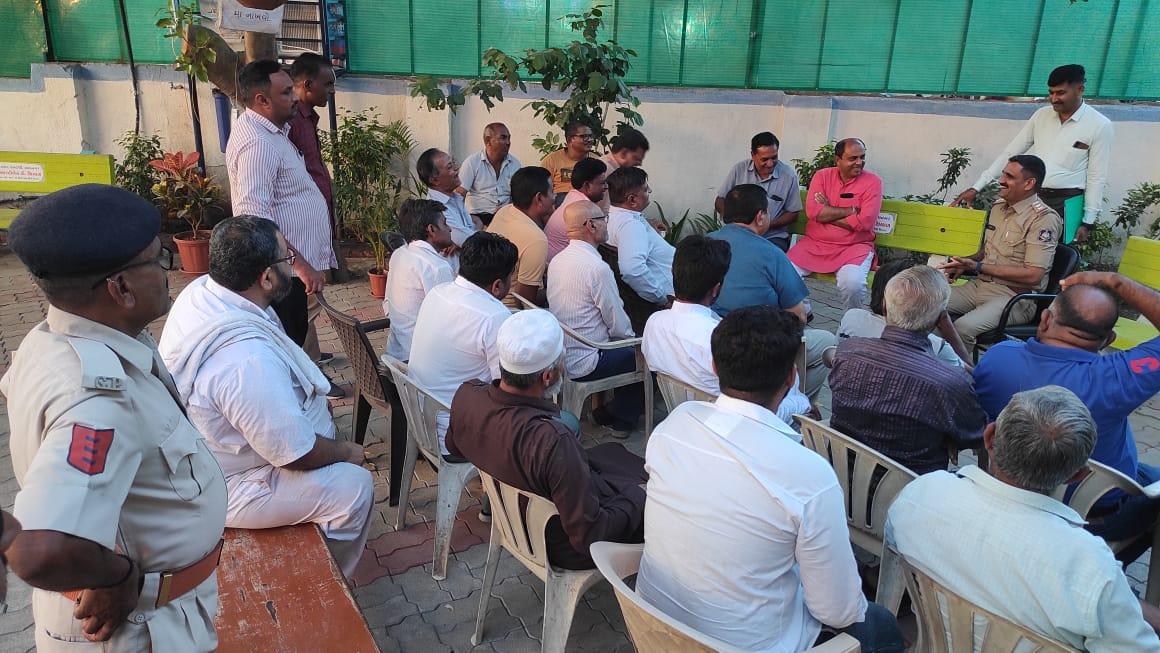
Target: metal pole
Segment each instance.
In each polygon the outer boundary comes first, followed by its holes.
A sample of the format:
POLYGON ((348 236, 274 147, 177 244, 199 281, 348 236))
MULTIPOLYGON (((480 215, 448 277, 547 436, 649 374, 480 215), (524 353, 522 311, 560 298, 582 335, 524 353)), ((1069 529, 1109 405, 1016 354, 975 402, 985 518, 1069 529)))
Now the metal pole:
MULTIPOLYGON (((197 93, 196 80, 191 74, 187 73, 187 86, 190 103, 194 142, 195 148, 199 155, 198 160, 198 166, 201 173, 206 174, 205 152, 203 144, 201 120, 197 93)), ((175 17, 180 8, 180 0, 172 0, 171 5, 175 17)))

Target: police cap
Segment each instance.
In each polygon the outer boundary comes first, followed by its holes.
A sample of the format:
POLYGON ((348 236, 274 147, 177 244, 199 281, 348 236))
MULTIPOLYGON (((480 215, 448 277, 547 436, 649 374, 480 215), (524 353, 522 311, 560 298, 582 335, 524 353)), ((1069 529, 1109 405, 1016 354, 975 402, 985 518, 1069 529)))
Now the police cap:
POLYGON ((9 232, 9 246, 34 276, 44 279, 92 275, 112 271, 129 262, 149 246, 160 231, 160 213, 156 207, 136 194, 114 186, 99 184, 82 184, 57 191, 33 201, 23 209, 11 225, 9 232))

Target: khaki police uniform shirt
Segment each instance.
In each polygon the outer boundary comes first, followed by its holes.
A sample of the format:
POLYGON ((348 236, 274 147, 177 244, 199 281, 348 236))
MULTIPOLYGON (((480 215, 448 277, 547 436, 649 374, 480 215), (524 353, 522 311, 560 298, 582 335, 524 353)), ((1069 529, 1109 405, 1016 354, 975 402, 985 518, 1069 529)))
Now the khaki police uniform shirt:
MULTIPOLYGON (((226 507, 226 488, 222 472, 201 436, 184 415, 171 379, 147 331, 134 339, 114 329, 52 307, 45 320, 28 333, 0 385, 0 391, 8 398, 13 466, 20 486, 14 512, 26 530, 51 530, 66 533, 124 553, 137 562, 145 578, 139 604, 103 651, 212 651, 217 644, 212 622, 217 610, 216 574, 183 596, 155 609, 161 571, 176 571, 199 561, 215 547, 223 532, 226 507)), ((39 651, 82 651, 83 634, 72 614, 74 604, 58 593, 36 590, 33 601, 39 651)))
MULTIPOLYGON (((1038 267, 1048 271, 1052 266, 1055 250, 1062 232, 1062 219, 1035 194, 1009 206, 1003 198, 996 200, 988 216, 988 225, 982 262, 984 273, 987 265, 1008 265, 1038 267)), ((1031 289, 1038 292, 1046 288, 1048 278, 1047 274, 1031 289)), ((980 281, 1007 284, 986 274, 979 274, 980 281)))

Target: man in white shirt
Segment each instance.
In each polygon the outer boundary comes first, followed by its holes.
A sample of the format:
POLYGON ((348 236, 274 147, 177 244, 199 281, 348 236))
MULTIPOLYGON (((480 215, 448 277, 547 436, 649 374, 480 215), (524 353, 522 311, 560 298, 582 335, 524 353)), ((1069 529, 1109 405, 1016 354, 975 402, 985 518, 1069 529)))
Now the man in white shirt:
POLYGON ((443 253, 448 256, 455 254, 462 247, 465 240, 483 227, 482 223, 468 213, 464 199, 456 190, 461 184, 458 167, 450 155, 435 148, 430 148, 420 155, 416 164, 416 173, 419 180, 428 187, 427 199, 441 202, 446 207, 444 213, 447 224, 451 230, 453 245, 443 253))
POLYGON ((452 244, 451 233, 443 213, 444 206, 432 200, 411 199, 404 202, 399 211, 399 222, 408 243, 391 254, 383 310, 391 322, 386 344, 386 353, 397 360, 408 361, 410 354, 411 342, 417 317, 424 298, 435 286, 453 281, 455 274, 452 264, 441 252, 452 244))
MULTIPOLYGON (((563 215, 570 242, 551 262, 548 269, 548 302, 551 311, 561 323, 594 342, 607 342, 629 338, 634 334, 617 289, 612 271, 600 256, 596 247, 607 239, 607 218, 596 204, 588 200, 582 200, 568 205, 563 215)), ((634 347, 603 350, 588 347, 572 338, 566 338, 565 368, 569 378, 585 381, 595 380, 629 372, 637 369, 634 347)), ((643 409, 643 388, 639 383, 615 389, 613 400, 594 411, 593 417, 597 423, 611 428, 615 434, 626 434, 634 428, 643 409)), ((580 167, 591 160, 585 160, 573 172, 574 181, 580 167)))
MULTIPOLYGON (((681 240, 677 245, 673 266, 674 287, 676 297, 671 308, 654 313, 645 325, 642 349, 650 370, 663 373, 713 396, 720 395, 719 379, 714 369, 710 347, 711 335, 722 319, 709 308, 716 301, 731 263, 730 243, 700 235, 692 235, 681 240)), ((777 407, 776 415, 793 428, 792 415, 811 412, 810 400, 801 392, 798 378, 777 407)))
POLYGON ((747 651, 804 651, 817 641, 824 625, 845 631, 859 640, 864 651, 901 653, 904 644, 895 619, 885 608, 865 601, 849 537, 843 491, 829 463, 800 444, 800 437, 772 412, 795 382, 794 362, 803 331, 800 321, 791 314, 766 305, 731 311, 714 331, 712 341, 713 363, 720 379, 721 395, 715 403, 683 402, 653 431, 646 453, 647 489, 644 551, 636 588, 643 598, 682 623, 747 651))
POLYGON ((674 248, 647 221, 641 212, 649 205, 651 190, 646 172, 641 167, 621 167, 607 178, 609 199, 612 205, 609 212, 608 244, 616 249, 618 267, 622 282, 644 302, 625 301, 631 319, 642 328, 647 317, 658 310, 669 307, 673 296, 672 267, 674 248))
POLYGON ((1054 385, 1015 394, 994 423, 987 426, 984 438, 989 457, 988 471, 969 465, 956 474, 942 471, 923 475, 906 486, 892 504, 885 528, 886 540, 903 558, 970 602, 1073 648, 1094 652, 1160 651, 1160 641, 1144 616, 1158 610, 1141 602, 1133 593, 1115 557, 1104 541, 1084 529, 1085 521, 1074 510, 1047 496, 1059 485, 1081 479, 1098 433, 1088 408, 1071 391, 1054 385))
POLYGON ((499 209, 510 202, 510 186, 512 175, 521 168, 521 162, 510 154, 511 138, 510 132, 504 123, 495 122, 485 126, 483 134, 484 148, 466 158, 460 169, 460 185, 455 192, 465 197, 466 210, 485 226, 490 224, 492 218, 499 209))
POLYGON ((158 346, 186 407, 190 421, 201 431, 225 474, 228 493, 226 527, 258 529, 309 522, 320 524, 339 567, 349 579, 363 551, 374 497, 372 477, 361 465, 365 457, 361 444, 338 440, 325 393, 329 384, 315 364, 287 337, 270 305, 288 292, 292 267, 297 257, 271 220, 242 215, 222 222, 214 229, 210 243, 209 275, 196 279, 177 297, 158 346))
POLYGON ((564 199, 549 217, 544 230, 548 240, 548 261, 569 245, 570 239, 564 218, 564 212, 567 206, 574 202, 587 201, 599 203, 606 199, 607 194, 606 173, 608 167, 605 162, 599 159, 584 159, 575 165, 572 171, 571 178, 572 189, 568 191, 564 199))
POLYGON ((1065 225, 1074 224, 1079 216, 1065 215, 1064 202, 1071 197, 1083 195, 1083 217, 1073 239, 1080 244, 1085 241, 1101 210, 1106 186, 1113 127, 1110 120, 1082 100, 1085 87, 1085 69, 1076 63, 1055 68, 1048 77, 1050 107, 1043 107, 1036 111, 1016 136, 982 174, 973 186, 957 196, 952 205, 970 205, 979 190, 997 178, 1011 157, 1022 154, 1037 155, 1046 165, 1047 173, 1038 194, 1040 198, 1062 218, 1065 225))
MULTIPOLYGON (((238 74, 239 97, 247 108, 234 125, 225 153, 234 214, 264 217, 275 222, 297 255, 293 269, 295 276, 290 293, 273 307, 288 334, 315 361, 323 360, 313 322, 322 310, 313 294, 323 289, 326 269, 337 267, 330 226, 329 205, 308 170, 301 154, 290 138, 290 122, 297 112, 292 80, 277 61, 259 60, 246 65, 238 74)), ((335 399, 346 394, 332 383, 328 394, 335 399)))
MULTIPOLYGON (((518 258, 517 247, 501 235, 480 231, 467 239, 460 254, 459 274, 453 281, 436 287, 424 299, 416 321, 410 353, 409 372, 422 387, 448 406, 462 383, 474 379, 489 382, 498 378, 500 371, 496 337, 499 327, 512 313, 500 300, 508 294, 518 258)), ((438 415, 438 433, 442 455, 449 455, 443 443, 448 421, 446 413, 438 415)))

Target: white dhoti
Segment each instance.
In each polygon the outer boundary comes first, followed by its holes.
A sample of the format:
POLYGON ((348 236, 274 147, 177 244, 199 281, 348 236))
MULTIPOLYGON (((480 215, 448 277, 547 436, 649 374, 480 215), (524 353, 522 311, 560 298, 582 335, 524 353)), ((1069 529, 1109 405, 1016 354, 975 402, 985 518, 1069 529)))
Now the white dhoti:
POLYGON ((265 466, 227 477, 228 497, 226 526, 233 528, 258 529, 303 523, 317 523, 328 540, 328 545, 344 575, 351 577, 365 546, 374 499, 373 480, 369 471, 351 463, 341 462, 313 470, 299 471, 265 466))

